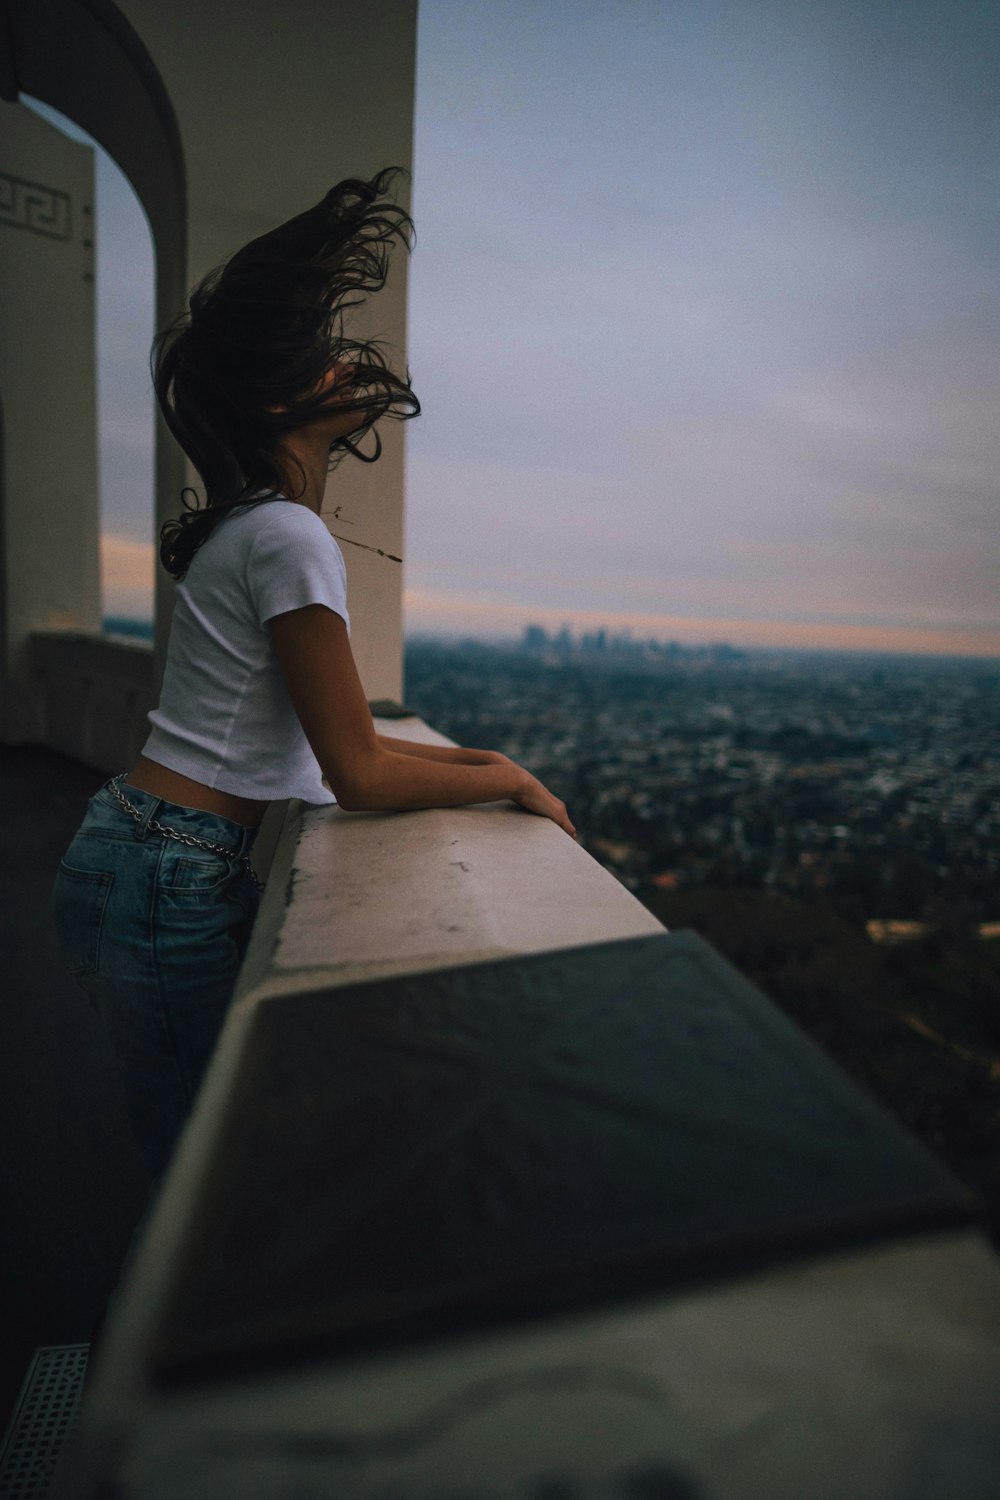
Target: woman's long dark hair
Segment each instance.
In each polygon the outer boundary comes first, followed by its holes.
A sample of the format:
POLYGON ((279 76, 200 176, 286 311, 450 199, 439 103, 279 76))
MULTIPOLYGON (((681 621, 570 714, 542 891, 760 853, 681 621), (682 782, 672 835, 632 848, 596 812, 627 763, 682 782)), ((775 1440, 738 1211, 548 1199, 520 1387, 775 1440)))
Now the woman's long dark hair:
MULTIPOLYGON (((282 435, 317 419, 331 402, 323 386, 335 362, 350 365, 354 374, 351 401, 338 402, 338 409, 363 413, 362 431, 383 416, 412 417, 421 409, 408 381, 392 372, 378 343, 346 336, 343 315, 385 284, 390 250, 395 242, 410 247, 413 227, 409 215, 385 196, 396 169, 386 169, 370 180, 347 179, 334 186, 316 206, 248 244, 198 285, 190 297, 189 311, 156 339, 153 351, 154 384, 158 403, 170 430, 199 473, 205 489, 205 506, 189 506, 183 515, 164 524, 160 536, 160 560, 175 578, 183 578, 195 552, 231 509, 288 491, 290 455, 281 448, 282 435)), ((333 446, 359 456, 356 432, 333 446)))

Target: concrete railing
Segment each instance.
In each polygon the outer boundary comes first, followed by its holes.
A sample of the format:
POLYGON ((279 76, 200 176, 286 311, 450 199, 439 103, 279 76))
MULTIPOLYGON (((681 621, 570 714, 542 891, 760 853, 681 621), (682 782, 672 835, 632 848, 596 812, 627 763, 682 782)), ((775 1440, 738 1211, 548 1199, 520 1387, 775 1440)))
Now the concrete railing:
MULTIPOLYGON (((321 985, 335 985, 660 932, 663 926, 622 886, 553 824, 506 803, 408 814, 349 814, 335 808, 305 810, 293 803, 270 866, 267 893, 237 990, 237 1005, 252 1005, 271 997, 321 985)), ((426 743, 451 743, 417 718, 375 723, 381 732, 426 743)))
MULTIPOLYGON (((830 1068, 784 1019, 698 942, 671 934, 556 826, 505 805, 388 816, 292 805, 279 829, 257 928, 209 1074, 108 1329, 60 1500, 89 1500, 118 1490, 146 1500, 262 1500, 273 1495, 404 1496, 652 1493, 768 1500, 894 1495, 930 1500, 960 1473, 963 1500, 991 1498, 1000 1448, 993 1407, 1000 1376, 1000 1271, 946 1173, 830 1068), (613 1301, 598 1252, 564 1308, 577 1240, 644 1219, 653 1204, 660 1216, 643 1243, 661 1257, 651 1281, 628 1249, 613 1301), (444 1281, 460 1299, 465 1254, 488 1313, 465 1332, 421 1315, 419 1297, 445 1240, 444 1281), (418 1321, 401 1344, 351 1346, 336 1330, 378 1325, 394 1234, 404 1297, 418 1321), (509 1321, 492 1302, 520 1272, 519 1243, 538 1265, 561 1243, 567 1271, 525 1290, 527 1319, 509 1321), (271 1360, 273 1303, 307 1353, 271 1360), (664 1238, 687 1233, 687 1259, 664 1259, 664 1238), (785 1225, 784 1263, 759 1254, 785 1225), (212 1365, 214 1335, 230 1352, 212 1365)), ((399 737, 441 739, 418 719, 381 725, 399 737)))
POLYGON ((113 772, 132 766, 148 734, 147 714, 155 702, 154 652, 150 645, 113 636, 49 631, 33 633, 29 641, 31 668, 37 682, 39 742, 98 769, 113 772))

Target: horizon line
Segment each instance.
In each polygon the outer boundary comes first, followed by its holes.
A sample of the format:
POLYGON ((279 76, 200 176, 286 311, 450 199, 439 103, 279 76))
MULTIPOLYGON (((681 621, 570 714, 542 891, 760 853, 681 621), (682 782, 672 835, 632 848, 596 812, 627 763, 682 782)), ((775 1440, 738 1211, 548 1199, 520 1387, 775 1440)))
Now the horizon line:
MULTIPOLYGON (((1000 658, 1000 624, 992 620, 979 623, 954 619, 932 622, 904 616, 882 622, 823 619, 754 619, 717 615, 677 615, 646 610, 624 611, 488 600, 413 584, 403 590, 404 633, 421 632, 486 639, 521 634, 530 623, 557 630, 567 625, 577 632, 603 628, 619 634, 627 628, 649 638, 688 644, 710 644, 721 640, 741 648, 868 652, 893 655, 932 655, 989 659, 1000 658)), ((123 618, 149 618, 154 566, 153 545, 106 532, 100 539, 105 612, 123 618)))
MULTIPOLYGON (((746 653, 894 657, 991 662, 1000 663, 1000 649, 992 652, 950 649, 942 644, 935 649, 913 645, 907 646, 872 643, 832 643, 799 642, 792 639, 778 642, 743 642, 718 636, 684 640, 675 637, 664 639, 650 636, 631 636, 631 646, 639 648, 651 642, 661 646, 675 645, 686 651, 729 649, 746 653)), ((530 620, 519 631, 504 633, 497 630, 483 632, 452 626, 448 627, 411 625, 403 627, 403 642, 425 640, 456 645, 466 643, 485 646, 511 646, 523 648, 525 628, 539 622, 530 620)), ((119 633, 153 636, 154 622, 149 616, 133 616, 110 610, 102 618, 102 626, 107 633, 116 633, 112 626, 124 627, 119 633)), ((582 641, 579 635, 570 638, 572 646, 582 646, 582 641)), ((556 645, 556 637, 549 637, 549 644, 556 645)))

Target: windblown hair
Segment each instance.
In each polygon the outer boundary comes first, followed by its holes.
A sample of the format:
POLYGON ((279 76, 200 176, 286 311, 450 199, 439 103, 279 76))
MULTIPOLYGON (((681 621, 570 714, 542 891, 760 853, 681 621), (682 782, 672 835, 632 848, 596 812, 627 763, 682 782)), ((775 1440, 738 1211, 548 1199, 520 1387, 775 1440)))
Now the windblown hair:
POLYGON ((397 169, 385 169, 369 181, 349 178, 334 186, 316 206, 249 243, 199 284, 190 297, 189 310, 156 339, 153 350, 154 387, 166 424, 199 473, 205 489, 205 505, 191 504, 184 493, 185 513, 163 525, 160 536, 160 560, 175 578, 183 578, 198 547, 233 508, 290 493, 290 465, 304 473, 280 443, 284 434, 317 419, 331 404, 324 384, 335 362, 353 367, 351 400, 338 402, 338 410, 357 410, 364 418, 359 430, 332 446, 372 463, 382 449, 376 432, 374 454, 365 456, 355 445, 379 417, 409 418, 421 409, 408 381, 393 372, 377 342, 346 336, 344 315, 384 285, 393 243, 412 244, 410 215, 385 197, 397 169))

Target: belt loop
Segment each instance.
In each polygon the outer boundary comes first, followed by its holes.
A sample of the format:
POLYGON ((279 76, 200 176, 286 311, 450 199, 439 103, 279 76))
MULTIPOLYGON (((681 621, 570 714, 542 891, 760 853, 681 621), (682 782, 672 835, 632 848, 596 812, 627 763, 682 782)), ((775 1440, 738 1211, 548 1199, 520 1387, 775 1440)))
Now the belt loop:
POLYGON ((149 831, 148 825, 161 805, 162 799, 151 796, 145 811, 141 813, 134 832, 134 838, 138 841, 146 841, 149 831))

